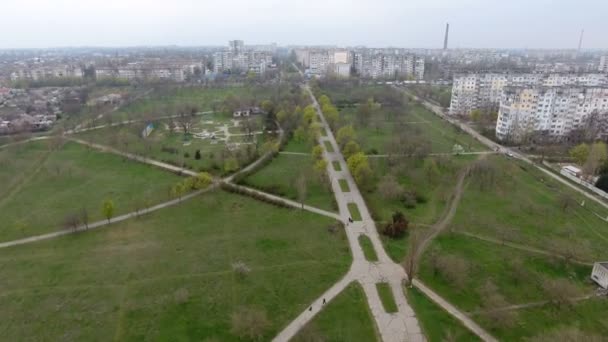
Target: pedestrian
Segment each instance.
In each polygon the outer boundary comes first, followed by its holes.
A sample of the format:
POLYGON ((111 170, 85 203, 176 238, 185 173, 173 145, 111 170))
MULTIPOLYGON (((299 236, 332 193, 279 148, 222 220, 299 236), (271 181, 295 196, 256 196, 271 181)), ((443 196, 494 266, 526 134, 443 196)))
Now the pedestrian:
POLYGON ((323 304, 326 304, 326 300, 327 299, 323 298, 323 304))
POLYGON ((310 306, 309 311, 312 311, 312 306, 310 306))

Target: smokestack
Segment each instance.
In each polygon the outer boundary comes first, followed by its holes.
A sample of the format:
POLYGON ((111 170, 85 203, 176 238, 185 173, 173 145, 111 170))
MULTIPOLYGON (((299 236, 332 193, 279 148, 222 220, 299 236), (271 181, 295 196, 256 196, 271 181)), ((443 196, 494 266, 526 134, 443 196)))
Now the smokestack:
POLYGON ((448 46, 449 27, 449 23, 446 23, 445 35, 444 40, 444 44, 443 49, 446 50, 447 50, 448 46))
POLYGON ((577 51, 579 54, 582 46, 584 31, 584 29, 582 30, 581 31, 578 47, 578 51, 577 51))

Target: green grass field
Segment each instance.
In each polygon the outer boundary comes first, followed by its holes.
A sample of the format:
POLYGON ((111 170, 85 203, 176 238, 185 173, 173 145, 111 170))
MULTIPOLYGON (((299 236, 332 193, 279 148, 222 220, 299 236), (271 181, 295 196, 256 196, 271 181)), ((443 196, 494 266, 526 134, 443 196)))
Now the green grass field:
POLYGON ((14 173, 19 180, 17 184, 0 199, 0 210, 2 217, 0 224, 0 240, 6 241, 62 229, 65 217, 78 212, 84 207, 88 213, 90 223, 104 218, 101 211, 102 202, 110 198, 115 204, 115 216, 136 210, 137 205, 141 208, 169 200, 169 187, 182 179, 176 175, 108 153, 101 153, 72 142, 67 143, 59 150, 48 152, 45 142, 31 142, 22 151, 16 152, 8 167, 13 170, 12 163, 23 166, 21 159, 39 160, 41 155, 48 153, 48 157, 38 164, 14 173))
POLYGON ((324 144, 324 145, 328 153, 332 153, 335 152, 335 151, 332 145, 329 141, 325 141, 324 144))
POLYGON ((357 205, 356 203, 348 203, 348 209, 351 215, 352 220, 357 221, 361 221, 362 219, 362 218, 357 205))
POLYGON ((372 243, 369 237, 365 235, 359 235, 358 240, 367 261, 374 262, 378 261, 378 258, 372 243))
POLYGON ((49 148, 46 142, 33 142, 31 143, 19 144, 0 149, 0 176, 0 199, 9 195, 12 190, 17 190, 21 183, 27 180, 30 175, 36 171, 38 167, 46 161, 50 154, 49 148))
POLYGON ((339 182, 340 187, 342 192, 350 192, 350 189, 348 183, 345 179, 340 179, 339 182))
POLYGON ((299 141, 295 139, 290 139, 288 143, 284 146, 283 151, 289 152, 304 153, 310 154, 314 146, 306 141, 302 140, 303 141, 299 141))
POLYGON ((424 332, 429 342, 460 341, 458 342, 481 341, 478 337, 465 328, 462 324, 441 308, 434 303, 416 288, 409 288, 406 292, 408 302, 414 310, 424 332))
POLYGON ((256 311, 267 319, 257 320, 256 329, 261 329, 262 340, 269 340, 346 272, 352 260, 344 232, 331 233, 326 227, 335 224, 332 220, 302 211, 276 208, 251 199, 216 191, 184 202, 178 206, 169 208, 103 229, 1 250, 0 265, 4 275, 0 281, 0 304, 2 308, 0 327, 4 339, 15 341, 36 340, 204 340, 235 341, 239 340, 232 328, 233 320, 243 316, 232 316, 243 309, 256 311), (238 273, 233 266, 239 262, 245 265, 238 273))
POLYGON ((368 307, 365 295, 361 286, 356 282, 351 284, 329 303, 325 309, 320 313, 297 334, 292 341, 297 342, 325 341, 330 342, 367 342, 380 341, 374 322, 368 307))
POLYGON ((337 171, 341 171, 341 166, 339 162, 337 161, 333 161, 332 163, 333 169, 337 171))
POLYGON ((390 285, 387 283, 376 283, 376 288, 378 292, 379 296, 384 308, 387 313, 393 313, 399 311, 393 295, 390 285))
POLYGON ((592 212, 596 212, 603 217, 608 216, 608 210, 602 209, 587 199, 585 207, 581 207, 583 196, 550 179, 531 166, 496 156, 489 159, 495 166, 493 182, 481 182, 478 177, 473 177, 473 181, 467 187, 452 225, 453 229, 471 232, 481 235, 514 242, 562 254, 569 254, 580 259, 590 261, 603 260, 608 258, 608 224, 592 212), (564 198, 568 198, 567 206, 564 210, 564 198))
POLYGON ((324 183, 314 174, 312 157, 296 155, 279 154, 272 162, 254 174, 246 178, 243 182, 246 185, 268 192, 294 200, 299 201, 297 182, 300 177, 304 177, 307 191, 304 202, 313 206, 332 211, 337 209, 334 196, 328 184, 324 183))

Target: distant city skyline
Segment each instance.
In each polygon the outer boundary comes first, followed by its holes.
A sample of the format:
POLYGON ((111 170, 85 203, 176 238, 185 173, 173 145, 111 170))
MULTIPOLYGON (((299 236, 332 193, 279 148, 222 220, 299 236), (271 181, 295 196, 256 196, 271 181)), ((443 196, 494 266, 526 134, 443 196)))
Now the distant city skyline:
POLYGON ((339 0, 329 1, 313 0, 292 3, 278 0, 259 0, 254 3, 246 0, 223 2, 176 0, 162 4, 144 0, 93 0, 89 1, 63 0, 50 1, 38 0, 26 1, 4 0, 0 8, 4 14, 0 26, 3 36, 0 42, 0 49, 14 48, 89 47, 164 46, 197 46, 226 45, 230 39, 242 39, 248 44, 264 44, 275 42, 280 45, 327 45, 350 46, 363 45, 371 47, 442 48, 446 23, 450 23, 449 48, 538 48, 577 49, 580 32, 585 29, 582 49, 608 48, 608 24, 601 15, 608 12, 608 2, 596 0, 567 1, 563 0, 507 1, 485 0, 433 0, 417 1, 383 0, 339 0))

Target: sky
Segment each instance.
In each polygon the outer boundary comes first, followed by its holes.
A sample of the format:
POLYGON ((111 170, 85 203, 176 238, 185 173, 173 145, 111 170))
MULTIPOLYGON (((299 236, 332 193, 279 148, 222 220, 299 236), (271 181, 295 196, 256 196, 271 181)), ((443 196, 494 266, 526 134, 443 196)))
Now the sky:
POLYGON ((95 46, 119 47, 128 46, 178 45, 183 46, 226 45, 228 40, 241 39, 247 44, 263 44, 275 42, 281 45, 331 45, 346 46, 363 45, 373 47, 442 48, 446 21, 450 23, 450 48, 577 48, 581 28, 585 30, 583 48, 608 48, 608 0, 344 0, 103 0, 0 0, 0 48, 33 48, 95 46))

